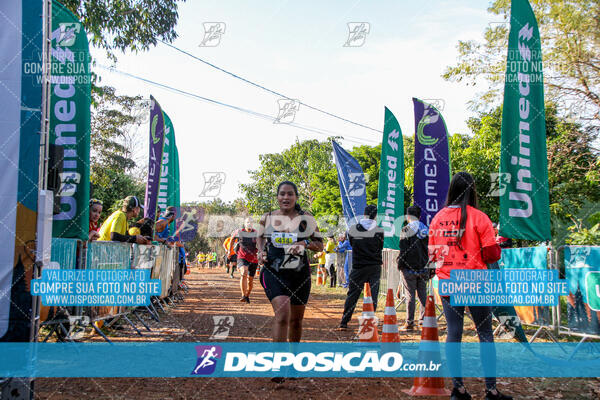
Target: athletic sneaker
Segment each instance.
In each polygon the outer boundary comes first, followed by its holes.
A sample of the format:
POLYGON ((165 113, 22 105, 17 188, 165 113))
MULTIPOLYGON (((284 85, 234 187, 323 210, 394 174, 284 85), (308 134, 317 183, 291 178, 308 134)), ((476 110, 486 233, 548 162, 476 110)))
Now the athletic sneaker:
POLYGON ((470 395, 463 386, 464 392, 461 393, 459 389, 456 387, 454 387, 451 393, 451 395, 450 399, 453 400, 471 400, 471 395, 470 395))
POLYGON ((245 296, 245 302, 249 304, 250 302, 250 300, 248 296, 245 296))
POLYGON ((338 326, 337 330, 341 331, 345 331, 349 329, 347 324, 342 324, 342 323, 338 326))
POLYGON ((490 390, 486 390, 486 393, 485 400, 513 400, 513 397, 511 396, 500 393, 496 388, 495 390, 496 394, 492 394, 490 390))
POLYGON ((240 302, 245 302, 246 301, 246 297, 244 296, 243 295, 240 299, 240 302))
POLYGON ((406 323, 402 326, 401 326, 399 330, 405 332, 409 331, 413 331, 415 330, 415 326, 414 323, 406 323))

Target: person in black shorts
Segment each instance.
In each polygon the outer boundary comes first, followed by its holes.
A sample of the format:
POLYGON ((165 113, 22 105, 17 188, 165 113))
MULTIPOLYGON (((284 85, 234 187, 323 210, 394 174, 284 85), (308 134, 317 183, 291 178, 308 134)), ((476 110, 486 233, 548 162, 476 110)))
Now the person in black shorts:
POLYGON ((237 260, 237 254, 235 250, 237 239, 235 236, 236 231, 234 231, 231 236, 225 239, 223 246, 226 252, 227 259, 226 260, 226 273, 229 274, 232 279, 236 268, 237 260))
POLYGON ((262 216, 260 223, 257 241, 259 262, 264 264, 260 274, 260 281, 274 310, 273 341, 278 342, 299 342, 302 335, 302 322, 306 305, 310 294, 311 282, 311 275, 308 257, 306 253, 307 249, 318 252, 323 250, 322 239, 314 217, 308 213, 303 211, 297 203, 298 197, 298 191, 296 185, 289 181, 284 181, 277 187, 277 198, 280 208, 262 216))
POLYGON ((250 303, 249 297, 253 287, 253 282, 258 265, 256 240, 257 242, 257 231, 252 228, 253 222, 251 218, 246 218, 243 228, 235 232, 234 237, 239 241, 239 248, 237 252, 237 266, 240 272, 240 287, 242 295, 240 301, 243 302, 250 303))

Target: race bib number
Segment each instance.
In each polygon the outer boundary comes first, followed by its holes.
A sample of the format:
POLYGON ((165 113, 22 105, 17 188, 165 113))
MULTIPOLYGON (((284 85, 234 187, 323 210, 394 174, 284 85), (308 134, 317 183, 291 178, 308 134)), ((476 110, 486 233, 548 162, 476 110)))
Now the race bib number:
POLYGON ((274 246, 278 248, 283 248, 291 245, 297 241, 297 233, 275 232, 271 234, 271 239, 274 246))

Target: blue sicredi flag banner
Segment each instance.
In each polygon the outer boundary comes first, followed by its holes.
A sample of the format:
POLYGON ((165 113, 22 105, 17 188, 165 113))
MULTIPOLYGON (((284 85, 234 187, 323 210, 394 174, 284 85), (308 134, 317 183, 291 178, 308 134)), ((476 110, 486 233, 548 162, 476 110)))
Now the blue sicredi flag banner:
POLYGON ((342 201, 343 212, 347 225, 349 226, 356 222, 356 217, 364 215, 364 210, 366 206, 366 183, 363 171, 358 161, 354 158, 345 150, 333 140, 333 146, 335 162, 337 167, 339 185, 342 201))
POLYGON ((450 159, 446 124, 440 112, 432 105, 413 97, 415 120, 414 181, 414 204, 422 208, 421 221, 428 226, 435 215, 444 205, 450 181, 450 159))

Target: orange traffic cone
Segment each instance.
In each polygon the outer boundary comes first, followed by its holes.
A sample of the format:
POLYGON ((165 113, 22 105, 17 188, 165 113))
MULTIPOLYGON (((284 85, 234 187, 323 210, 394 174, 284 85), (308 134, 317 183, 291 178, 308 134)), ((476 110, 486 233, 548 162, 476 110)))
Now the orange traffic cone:
MULTIPOLYGON (((433 296, 429 295, 426 302, 425 313, 422 328, 422 332, 419 350, 419 362, 428 363, 432 362, 437 363, 441 363, 441 358, 439 346, 439 340, 436 315, 435 314, 435 305, 433 296)), ((450 396, 450 391, 445 388, 443 377, 415 377, 413 385, 410 390, 402 390, 407 394, 415 396, 450 396)))
POLYGON ((394 294, 392 289, 388 288, 386 300, 386 305, 384 311, 384 316, 382 333, 381 342, 383 343, 400 342, 399 330, 398 329, 396 312, 394 304, 394 294))
POLYGON ((319 285, 323 285, 323 281, 321 269, 320 267, 317 267, 317 280, 316 284, 319 285))
POLYGON ((374 307, 369 283, 365 281, 364 289, 362 317, 359 318, 359 330, 358 334, 360 342, 378 342, 378 335, 377 318, 375 315, 374 307))

